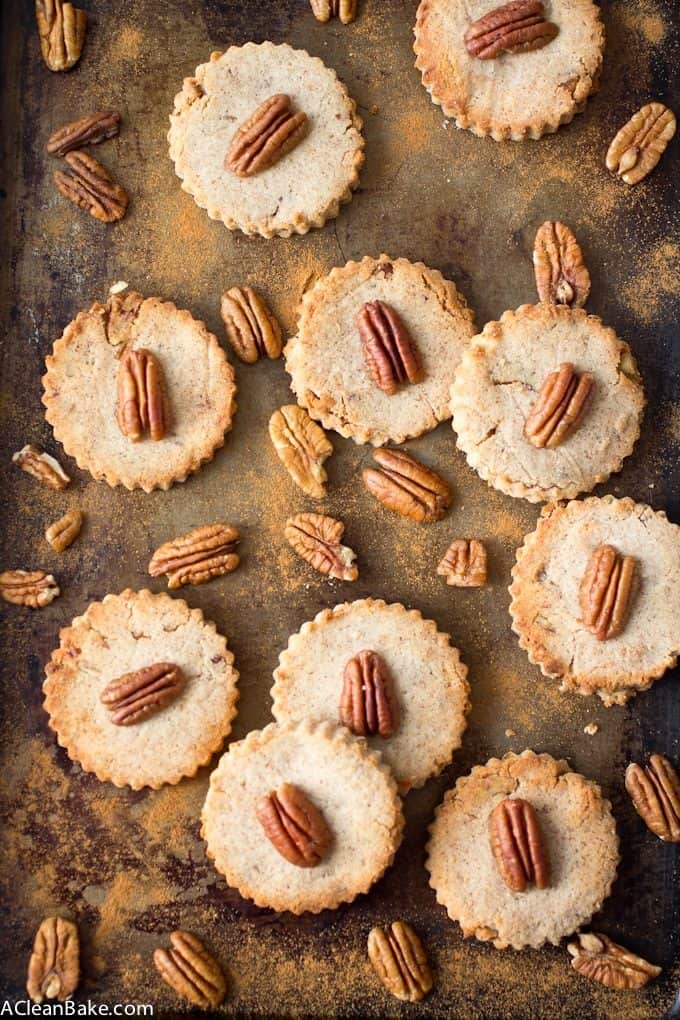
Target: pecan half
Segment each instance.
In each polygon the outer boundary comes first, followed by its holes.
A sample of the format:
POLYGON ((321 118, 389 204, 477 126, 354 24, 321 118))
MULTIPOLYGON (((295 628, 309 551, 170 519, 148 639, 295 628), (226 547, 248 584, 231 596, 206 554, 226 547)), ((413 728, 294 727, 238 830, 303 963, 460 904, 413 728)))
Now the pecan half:
POLYGON ((506 798, 499 803, 491 813, 489 821, 490 844, 497 868, 504 882, 514 892, 523 893, 531 883, 539 889, 549 888, 550 869, 537 817, 531 804, 520 798, 506 798))
POLYGON ((600 641, 611 639, 620 634, 624 627, 627 615, 635 571, 635 558, 628 556, 621 556, 612 545, 602 544, 595 549, 589 561, 580 586, 579 600, 585 626, 600 641))
POLYGON ((653 965, 617 944, 601 933, 579 933, 566 947, 572 958, 571 964, 578 973, 609 988, 623 990, 640 989, 661 973, 661 968, 653 965))
POLYGON ((55 551, 59 553, 64 551, 75 541, 81 530, 84 516, 80 510, 75 509, 69 511, 47 529, 45 533, 46 540, 55 551))
POLYGON ((525 422, 524 433, 529 442, 537 448, 554 448, 564 441, 567 435, 583 417, 588 399, 594 386, 593 376, 587 372, 577 374, 572 363, 561 363, 559 370, 549 374, 542 385, 538 395, 525 422))
POLYGON ((79 955, 79 939, 77 927, 73 922, 64 918, 52 916, 44 919, 37 931, 28 967, 27 992, 32 1001, 39 1004, 46 1000, 56 999, 63 1002, 70 998, 78 986, 80 973, 79 955))
POLYGON ((116 417, 121 433, 133 442, 139 441, 148 430, 151 440, 157 441, 162 440, 168 431, 169 417, 167 404, 159 362, 151 352, 142 348, 134 349, 127 347, 121 355, 118 368, 116 417))
POLYGON ((394 309, 389 305, 379 300, 364 303, 357 316, 357 323, 367 368, 376 386, 388 395, 393 395, 400 384, 421 382, 423 376, 421 363, 411 335, 394 309))
POLYGON ((187 932, 175 931, 170 936, 171 949, 167 950, 159 947, 154 951, 153 960, 160 977, 181 997, 198 1008, 205 1010, 217 1008, 224 1000, 227 988, 225 976, 219 964, 197 937, 187 932))
POLYGON ((609 170, 620 176, 625 183, 632 186, 640 181, 652 171, 660 159, 676 129, 676 119, 674 113, 662 103, 654 102, 642 107, 619 131, 610 145, 606 157, 606 165, 609 170))
POLYGON ((115 182, 107 170, 92 156, 80 149, 66 153, 65 159, 70 168, 70 172, 59 170, 54 171, 54 182, 60 193, 78 206, 88 211, 95 218, 106 223, 121 220, 127 209, 128 197, 123 188, 115 182))
POLYGON ((78 149, 87 144, 98 144, 118 135, 121 117, 117 111, 103 111, 88 115, 66 124, 53 133, 48 140, 46 148, 48 153, 52 155, 63 156, 74 149, 78 149))
POLYGON ((242 177, 249 177, 268 169, 299 144, 307 130, 307 116, 304 112, 292 113, 290 96, 283 94, 274 94, 262 102, 254 112, 237 130, 224 161, 225 168, 242 177))
POLYGON ((285 405, 273 413, 269 421, 269 435, 279 458, 286 468, 296 485, 309 496, 316 499, 324 498, 327 475, 322 463, 333 453, 333 447, 323 429, 313 421, 305 410, 297 405, 285 405))
POLYGON ((256 363, 262 355, 274 360, 280 356, 282 348, 282 334, 280 325, 260 295, 251 287, 233 287, 222 295, 221 304, 221 315, 224 322, 228 341, 241 361, 250 364, 256 363))
POLYGON ((358 579, 358 569, 354 562, 357 556, 351 549, 341 544, 344 527, 343 523, 329 516, 313 513, 300 513, 288 519, 284 532, 285 537, 296 553, 320 573, 339 580, 352 581, 358 579))
POLYGON ((415 521, 427 523, 442 520, 451 503, 451 494, 448 484, 435 472, 404 452, 392 449, 379 449, 372 454, 381 469, 365 468, 362 473, 364 483, 371 494, 387 507, 415 521))
POLYGON ((186 685, 186 679, 180 668, 173 663, 161 662, 128 673, 110 682, 100 694, 100 700, 107 708, 111 714, 111 723, 120 726, 133 725, 140 722, 161 710, 178 697, 186 685))
POLYGON ((47 606, 61 593, 53 575, 42 571, 26 571, 18 569, 0 573, 0 596, 8 603, 25 606, 34 609, 47 606))
POLYGON ((464 35, 465 46, 469 54, 483 60, 493 59, 505 53, 515 54, 539 49, 551 42, 558 34, 558 26, 543 17, 544 6, 542 0, 513 0, 492 10, 471 24, 464 35))
POLYGON ((457 539, 451 543, 436 569, 437 574, 446 577, 448 585, 460 587, 481 587, 487 582, 487 556, 486 549, 483 543, 476 539, 457 539))
POLYGON ((394 922, 387 928, 374 927, 368 935, 368 956, 378 977, 390 992, 400 1001, 419 1002, 433 987, 433 979, 425 951, 419 938, 411 926, 406 922, 400 920, 394 922))
POLYGON ((320 810, 314 805, 300 788, 291 783, 284 783, 278 789, 259 799, 255 806, 256 815, 268 838, 280 854, 291 864, 305 868, 317 866, 326 855, 332 842, 331 833, 320 810))
POLYGON ((52 489, 63 490, 69 484, 70 479, 56 459, 28 443, 19 451, 13 454, 12 461, 23 470, 52 489))
POLYGON ((400 716, 393 678, 382 656, 372 650, 363 650, 347 662, 343 675, 343 685, 339 708, 341 723, 358 736, 379 736, 386 739, 392 736, 399 728, 400 716))
POLYGON ((153 577, 167 574, 169 589, 176 589, 185 584, 201 584, 219 576, 232 572, 239 565, 239 557, 235 550, 239 540, 239 531, 230 525, 216 523, 198 527, 187 534, 165 543, 155 551, 148 565, 148 573, 153 577))
POLYGON ((348 24, 352 22, 356 16, 358 0, 310 0, 312 10, 317 20, 323 23, 327 22, 333 17, 338 17, 342 24, 348 24))
POLYGON ((646 767, 631 762, 626 771, 625 785, 637 812, 650 830, 662 840, 672 842, 680 842, 680 777, 669 760, 662 755, 652 754, 646 767))
POLYGON ((539 300, 547 304, 581 307, 585 304, 590 291, 590 276, 583 259, 583 254, 574 234, 569 227, 558 221, 546 221, 538 229, 535 238, 533 257, 534 271, 539 300))
POLYGON ((62 0, 35 0, 36 17, 43 59, 51 71, 65 71, 75 65, 81 55, 84 43, 87 21, 87 13, 62 0))

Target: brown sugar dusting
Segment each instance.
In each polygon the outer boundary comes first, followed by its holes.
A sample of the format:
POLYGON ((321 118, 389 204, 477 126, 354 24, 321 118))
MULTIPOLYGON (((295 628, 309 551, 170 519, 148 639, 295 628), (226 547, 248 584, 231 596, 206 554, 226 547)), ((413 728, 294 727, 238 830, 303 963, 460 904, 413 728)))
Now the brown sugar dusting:
POLYGON ((621 15, 625 24, 637 33, 641 33, 649 44, 657 46, 663 43, 666 33, 666 26, 659 10, 658 5, 647 0, 642 0, 634 5, 622 5, 621 15))

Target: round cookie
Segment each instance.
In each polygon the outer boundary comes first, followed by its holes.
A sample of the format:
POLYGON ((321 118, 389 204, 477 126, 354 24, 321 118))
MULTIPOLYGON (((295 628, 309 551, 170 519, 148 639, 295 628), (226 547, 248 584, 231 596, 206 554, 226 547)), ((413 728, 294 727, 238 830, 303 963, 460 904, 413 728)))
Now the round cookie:
POLYGON ((391 864, 402 837, 403 818, 396 786, 389 770, 362 740, 355 739, 342 727, 305 721, 299 725, 270 725, 231 745, 212 774, 202 816, 202 834, 207 843, 207 853, 229 885, 260 906, 297 914, 332 909, 367 891, 391 864), (297 867, 282 856, 266 835, 256 813, 257 802, 286 783, 296 785, 321 813, 331 834, 330 849, 315 867, 297 867))
POLYGON ((170 155, 183 187, 212 219, 220 220, 229 228, 267 237, 303 234, 337 216, 341 204, 350 201, 363 158, 362 122, 356 112, 356 106, 333 70, 305 51, 266 42, 259 44, 251 43, 230 47, 225 53, 213 52, 209 62, 198 66, 193 77, 184 80, 182 91, 176 96, 169 130, 170 155), (252 176, 242 177, 224 167, 224 162, 235 133, 266 99, 276 94, 289 95, 294 112, 304 112, 308 117, 306 133, 299 144, 272 166, 252 176))
POLYGON ((285 348, 286 367, 299 404, 324 425, 359 443, 398 443, 425 433, 450 416, 449 391, 462 352, 475 332, 472 313, 457 288, 437 271, 401 258, 395 260, 384 254, 378 258, 366 257, 359 262, 349 262, 318 281, 302 298, 298 331, 285 348), (409 332, 422 364, 422 381, 402 386, 390 396, 377 386, 367 368, 356 319, 364 303, 378 300, 390 305, 409 332))
POLYGON ((540 666, 543 675, 561 679, 561 690, 572 690, 584 695, 598 694, 605 705, 623 704, 637 691, 644 690, 676 664, 680 642, 680 526, 670 523, 664 513, 628 498, 605 496, 545 508, 536 528, 518 550, 510 587, 512 626, 531 662, 540 666), (618 636, 602 641, 584 627, 578 594, 586 567, 595 549, 602 544, 610 544, 623 556, 635 557, 635 579, 624 628, 618 636))
POLYGON ((323 610, 291 637, 275 671, 272 692, 274 717, 280 724, 304 720, 340 722, 339 706, 343 685, 343 674, 346 663, 363 650, 373 651, 382 657, 393 680, 400 721, 397 731, 391 737, 372 736, 367 740, 392 770, 402 793, 413 787, 421 786, 450 762, 453 752, 460 746, 470 705, 467 669, 447 635, 438 631, 433 621, 424 619, 417 610, 407 610, 402 604, 386 604, 383 600, 365 599, 323 610))
POLYGON ((236 709, 238 675, 225 639, 198 609, 192 609, 182 600, 144 590, 136 592, 128 589, 117 595, 107 595, 102 602, 95 602, 60 633, 60 642, 46 668, 44 707, 59 744, 65 748, 69 757, 100 780, 137 789, 175 784, 207 763, 229 734, 236 709), (187 682, 180 694, 158 711, 130 725, 114 725, 109 708, 99 699, 103 690, 115 679, 162 661, 179 666, 187 682))
POLYGON ((498 948, 536 948, 548 941, 554 945, 588 921, 610 893, 619 860, 618 839, 610 805, 597 784, 570 770, 566 762, 528 750, 518 755, 511 753, 476 767, 447 792, 431 826, 426 866, 439 903, 446 907, 449 917, 460 924, 464 936, 492 942, 498 948), (539 889, 530 884, 524 892, 513 892, 502 879, 492 853, 489 836, 489 818, 495 806, 508 797, 518 797, 530 803, 535 811, 550 869, 549 888, 539 889))
POLYGON ((536 139, 571 121, 598 87, 604 48, 604 30, 597 5, 591 0, 544 0, 543 17, 558 28, 556 37, 541 49, 514 53, 506 52, 492 59, 481 59, 467 52, 464 37, 471 24, 501 6, 496 0, 421 0, 416 19, 415 38, 416 67, 421 71, 423 84, 433 100, 458 127, 468 129, 478 136, 490 136, 498 141, 536 139))
POLYGON ((642 386, 630 348, 596 316, 588 315, 583 309, 541 304, 504 312, 499 322, 489 322, 464 353, 451 393, 451 409, 458 445, 479 475, 499 491, 534 502, 567 499, 588 491, 620 469, 638 439, 644 402, 642 386), (594 385, 580 418, 555 448, 533 446, 524 434, 525 422, 547 377, 566 362, 572 363, 577 374, 591 373, 594 385))
POLYGON ((47 372, 43 377, 45 415, 66 452, 97 479, 104 479, 109 485, 151 491, 157 488, 166 490, 175 482, 182 482, 213 457, 216 449, 222 446, 236 409, 234 373, 220 345, 204 324, 171 303, 129 292, 112 294, 106 304, 97 303, 70 322, 46 359, 47 372), (116 415, 119 361, 126 349, 151 351, 159 364, 169 411, 169 428, 164 438, 156 441, 147 436, 134 443, 120 431, 116 415))

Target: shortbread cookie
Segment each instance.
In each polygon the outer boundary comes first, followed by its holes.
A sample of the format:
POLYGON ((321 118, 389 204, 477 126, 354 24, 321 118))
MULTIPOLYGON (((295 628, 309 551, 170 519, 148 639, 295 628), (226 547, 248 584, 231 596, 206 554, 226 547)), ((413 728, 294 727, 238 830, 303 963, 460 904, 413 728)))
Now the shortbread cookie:
POLYGON ((127 589, 119 595, 107 595, 102 602, 95 602, 60 633, 60 644, 46 667, 45 706, 51 727, 70 758, 101 780, 137 789, 178 783, 183 776, 192 776, 220 748, 229 733, 236 710, 238 675, 225 639, 198 609, 192 609, 182 600, 144 590, 137 592, 127 589), (117 704, 101 697, 114 681, 157 664, 172 665, 183 681, 176 692, 158 682, 152 687, 146 674, 132 695, 117 704))
POLYGON ((110 485, 142 490, 167 489, 175 482, 182 482, 213 457, 216 449, 222 446, 236 409, 234 373, 215 337, 191 314, 157 298, 145 298, 133 292, 112 294, 106 304, 96 303, 68 325, 46 360, 47 372, 42 378, 47 421, 53 426, 55 436, 79 466, 110 485), (147 433, 137 442, 124 433, 117 415, 120 359, 135 352, 151 353, 160 371, 167 418, 164 437, 154 441, 147 433))
POLYGON ((431 826, 427 865, 438 902, 446 908, 450 918, 460 924, 464 936, 492 942, 498 948, 536 948, 547 942, 555 944, 587 922, 610 893, 619 860, 618 839, 610 805, 597 784, 570 770, 566 762, 528 750, 518 755, 511 753, 476 767, 447 792, 431 826), (521 798, 532 806, 538 825, 548 874, 547 889, 530 883, 523 892, 512 891, 501 874, 492 849, 490 837, 490 815, 505 798, 521 798))
POLYGON ((488 323, 463 354, 451 393, 451 407, 458 446, 466 455, 469 464, 492 486, 507 494, 534 502, 571 498, 588 491, 620 469, 638 439, 644 402, 642 386, 630 348, 595 316, 589 315, 582 309, 542 304, 505 312, 499 321, 488 323), (526 436, 527 421, 549 376, 570 362, 575 374, 574 382, 586 376, 593 386, 576 420, 556 445, 537 446, 526 436))
POLYGON ((334 269, 303 295, 297 335, 291 339, 284 351, 292 388, 302 406, 326 427, 362 443, 381 445, 389 441, 398 443, 431 430, 441 421, 450 417, 449 391, 460 356, 474 333, 473 314, 453 284, 425 265, 383 255, 334 269), (383 301, 395 312, 412 339, 420 367, 418 382, 406 382, 390 395, 379 387, 367 365, 356 317, 367 302, 383 301))
POLYGON ((229 228, 267 237, 303 234, 337 216, 341 204, 350 200, 364 156, 364 143, 355 104, 336 75, 317 58, 289 46, 251 43, 211 54, 210 62, 199 66, 176 97, 169 130, 170 154, 183 187, 212 219, 220 220, 229 228), (303 138, 273 164, 251 176, 241 176, 224 164, 238 130, 268 98, 280 95, 289 97, 292 110, 307 116, 303 138))
POLYGON ((212 775, 202 815, 202 834, 207 843, 207 853, 228 883, 259 906, 297 914, 332 909, 368 890, 390 865, 402 838, 403 818, 396 786, 389 770, 362 740, 354 739, 347 730, 328 724, 315 725, 307 720, 299 725, 271 725, 230 746, 212 775), (299 866, 283 856, 268 836, 261 820, 261 801, 286 784, 295 787, 311 803, 314 814, 321 817, 327 836, 312 864, 299 866))
POLYGON ((375 653, 381 658, 393 689, 398 725, 389 737, 361 733, 391 768, 402 792, 421 785, 450 762, 453 752, 460 746, 470 705, 467 669, 447 635, 439 632, 434 621, 423 619, 418 610, 408 610, 401 604, 386 604, 383 600, 365 599, 324 610, 291 637, 287 648, 281 653, 272 690, 274 716, 280 723, 297 722, 303 719, 342 721, 340 706, 343 695, 345 669, 349 661, 366 650, 375 653))
POLYGON ((550 27, 549 42, 532 51, 502 52, 490 59, 481 59, 467 50, 465 38, 473 23, 504 5, 492 0, 420 0, 415 27, 416 66, 422 72, 422 80, 433 101, 461 128, 465 128, 480 136, 490 136, 496 140, 536 139, 571 121, 598 87, 604 47, 604 31, 597 5, 591 0, 545 0, 541 16, 550 27))
POLYGON ((513 628, 532 663, 539 665, 544 676, 561 679, 561 690, 572 690, 584 695, 597 694, 606 705, 623 704, 639 690, 644 690, 676 664, 680 642, 680 526, 670 523, 664 513, 629 499, 606 496, 545 508, 535 531, 528 535, 518 550, 510 587, 513 628), (632 590, 622 631, 616 636, 602 641, 584 625, 580 596, 583 578, 594 551, 602 545, 612 546, 620 555, 635 558, 632 590))

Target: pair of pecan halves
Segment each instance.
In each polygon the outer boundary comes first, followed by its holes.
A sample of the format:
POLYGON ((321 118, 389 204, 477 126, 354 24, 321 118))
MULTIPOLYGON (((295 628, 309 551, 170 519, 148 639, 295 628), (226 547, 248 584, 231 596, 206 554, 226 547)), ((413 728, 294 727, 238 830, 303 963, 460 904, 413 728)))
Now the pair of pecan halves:
POLYGON ((118 221, 125 215, 129 201, 126 191, 117 184, 108 171, 101 163, 83 149, 83 145, 98 144, 115 136, 119 133, 120 115, 117 111, 104 111, 91 114, 68 123, 53 133, 47 142, 47 153, 65 158, 68 170, 55 169, 53 177, 56 187, 62 195, 88 212, 94 218, 107 223, 118 221))

